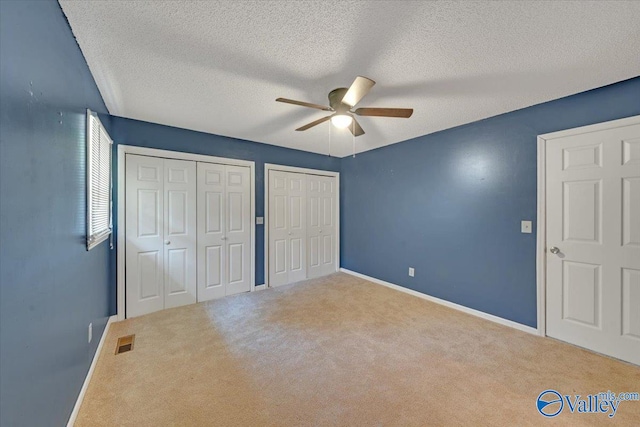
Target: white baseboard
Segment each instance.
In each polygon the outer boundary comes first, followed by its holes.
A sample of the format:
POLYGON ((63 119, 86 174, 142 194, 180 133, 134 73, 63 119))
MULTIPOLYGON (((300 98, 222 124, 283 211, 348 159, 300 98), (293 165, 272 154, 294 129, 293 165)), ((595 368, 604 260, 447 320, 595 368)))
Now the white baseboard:
POLYGON ((77 417, 86 392, 99 357, 105 341, 110 325, 117 320, 117 315, 109 317, 93 358, 82 387, 66 427, 73 427, 77 417))
POLYGON ((267 289, 267 285, 265 284, 260 284, 262 285, 257 285, 254 287, 255 291, 267 289))
POLYGON ((340 271, 386 287, 412 295, 447 307, 488 320, 493 322, 535 335, 539 335, 538 329, 496 316, 454 303, 441 299, 413 290, 359 273, 351 271, 347 269, 341 268, 340 271))

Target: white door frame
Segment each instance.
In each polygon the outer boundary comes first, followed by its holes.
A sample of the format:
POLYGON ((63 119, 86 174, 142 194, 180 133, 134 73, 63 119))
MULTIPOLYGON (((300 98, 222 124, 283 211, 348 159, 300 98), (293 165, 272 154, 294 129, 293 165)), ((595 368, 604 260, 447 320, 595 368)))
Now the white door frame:
POLYGON ((340 173, 331 171, 304 168, 265 163, 264 168, 264 184, 265 188, 264 203, 264 284, 269 288, 269 223, 268 219, 269 205, 269 171, 273 170, 285 172, 290 172, 331 177, 336 177, 336 203, 335 222, 336 226, 335 259, 335 268, 338 272, 340 265, 340 173))
POLYGON ((164 158, 240 166, 250 167, 250 208, 251 228, 250 233, 251 291, 255 291, 255 161, 250 161, 181 152, 126 145, 118 145, 117 161, 118 171, 118 184, 117 193, 118 207, 117 218, 118 222, 117 239, 117 321, 124 320, 126 315, 125 304, 125 246, 126 241, 125 232, 125 214, 126 210, 125 201, 126 178, 125 161, 126 154, 134 154, 164 158))
POLYGON ((640 124, 640 116, 634 116, 626 118, 565 130, 545 134, 537 136, 537 225, 536 229, 537 237, 536 260, 537 306, 537 330, 539 335, 546 336, 546 149, 547 143, 559 138, 633 125, 640 124))

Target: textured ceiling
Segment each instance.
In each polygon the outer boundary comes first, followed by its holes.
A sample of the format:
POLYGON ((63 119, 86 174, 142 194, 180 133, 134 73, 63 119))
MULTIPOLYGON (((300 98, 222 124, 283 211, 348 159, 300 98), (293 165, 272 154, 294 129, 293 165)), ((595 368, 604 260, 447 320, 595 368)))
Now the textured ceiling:
POLYGON ((327 105, 327 94, 332 88, 348 86, 358 74, 373 78, 378 83, 358 106, 415 108, 411 119, 359 117, 366 134, 355 140, 357 152, 364 151, 601 86, 640 75, 640 1, 618 2, 502 2, 316 1, 221 1, 199 2, 175 1, 81 1, 59 0, 110 112, 114 115, 326 154, 331 146, 331 154, 342 157, 352 152, 352 138, 348 130, 333 129, 328 122, 302 133, 293 129, 323 116, 327 112, 274 102, 278 96, 327 105))

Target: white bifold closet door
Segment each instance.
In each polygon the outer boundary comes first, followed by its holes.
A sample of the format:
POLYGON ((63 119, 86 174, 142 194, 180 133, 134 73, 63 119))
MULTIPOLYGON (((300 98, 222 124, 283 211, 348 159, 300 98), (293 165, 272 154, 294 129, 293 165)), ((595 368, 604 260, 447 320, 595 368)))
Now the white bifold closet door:
POLYGON ((337 270, 335 266, 336 226, 335 221, 336 205, 336 178, 314 175, 306 175, 307 183, 307 228, 308 250, 308 278, 313 278, 333 273, 337 270))
POLYGON ((196 302, 196 162, 127 154, 126 159, 126 310, 129 317, 138 316, 159 310, 196 302))
POLYGON ((198 205, 197 209, 198 235, 198 301, 203 301, 251 290, 251 258, 250 229, 251 225, 250 210, 250 168, 244 167, 199 162, 197 167, 198 181, 198 205))
POLYGON ((282 285, 306 279, 306 246, 307 242, 306 219, 306 174, 293 173, 270 170, 269 176, 269 286, 275 286, 282 285))

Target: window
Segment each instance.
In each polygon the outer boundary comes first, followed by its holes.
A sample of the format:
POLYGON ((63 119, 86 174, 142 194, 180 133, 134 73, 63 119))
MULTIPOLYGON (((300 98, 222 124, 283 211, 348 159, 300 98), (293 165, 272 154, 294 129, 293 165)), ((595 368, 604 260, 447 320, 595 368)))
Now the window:
POLYGON ((86 148, 87 158, 87 250, 91 249, 108 238, 112 231, 112 221, 111 212, 112 208, 111 189, 111 165, 112 141, 96 114, 87 109, 87 144, 86 148))

